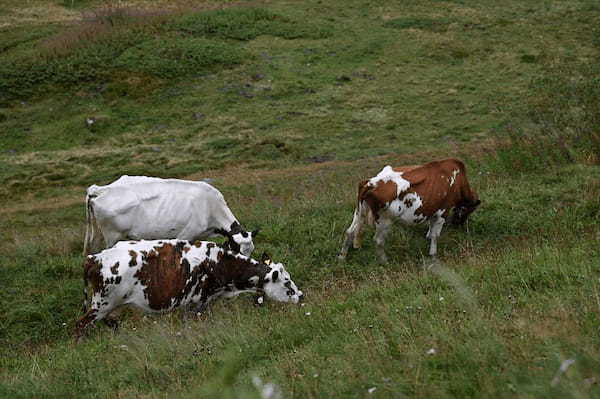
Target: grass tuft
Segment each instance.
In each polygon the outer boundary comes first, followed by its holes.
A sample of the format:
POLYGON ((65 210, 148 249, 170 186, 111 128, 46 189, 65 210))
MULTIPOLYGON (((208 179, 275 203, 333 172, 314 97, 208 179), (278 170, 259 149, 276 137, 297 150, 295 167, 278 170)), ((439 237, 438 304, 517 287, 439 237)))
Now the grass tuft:
POLYGON ((330 26, 321 23, 299 22, 261 8, 231 8, 227 9, 195 14, 183 17, 174 23, 173 27, 177 30, 196 36, 218 37, 224 39, 232 39, 244 41, 252 40, 261 35, 268 35, 281 37, 285 39, 296 39, 300 38, 311 39, 323 39, 332 35, 330 26))

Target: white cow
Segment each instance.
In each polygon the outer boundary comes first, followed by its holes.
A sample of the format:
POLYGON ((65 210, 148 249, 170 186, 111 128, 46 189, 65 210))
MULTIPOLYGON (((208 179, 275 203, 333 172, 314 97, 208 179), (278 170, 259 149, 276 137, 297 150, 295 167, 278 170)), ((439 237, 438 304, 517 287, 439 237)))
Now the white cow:
POLYGON ((124 175, 112 183, 104 186, 92 185, 87 189, 86 204, 87 225, 84 246, 84 255, 97 252, 105 248, 111 247, 120 240, 178 239, 192 241, 208 238, 218 234, 229 238, 224 247, 249 256, 254 249, 253 238, 257 235, 258 229, 250 233, 243 229, 229 208, 222 194, 215 187, 203 182, 174 179, 164 179, 152 177, 124 175))

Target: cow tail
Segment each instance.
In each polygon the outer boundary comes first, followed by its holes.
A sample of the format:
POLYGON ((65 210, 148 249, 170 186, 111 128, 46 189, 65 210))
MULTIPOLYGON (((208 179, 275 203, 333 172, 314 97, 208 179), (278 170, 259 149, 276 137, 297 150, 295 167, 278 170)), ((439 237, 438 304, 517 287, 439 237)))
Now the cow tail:
POLYGON ((96 234, 100 233, 99 229, 95 215, 92 203, 92 199, 97 196, 89 192, 95 186, 91 186, 88 190, 86 197, 86 231, 84 243, 84 256, 90 255, 88 254, 95 249, 91 248, 96 239, 96 234))
POLYGON ((371 209, 368 199, 372 194, 373 187, 369 185, 367 179, 359 184, 358 197, 357 210, 356 208, 357 215, 365 220, 368 225, 373 226, 375 221, 375 218, 371 209))

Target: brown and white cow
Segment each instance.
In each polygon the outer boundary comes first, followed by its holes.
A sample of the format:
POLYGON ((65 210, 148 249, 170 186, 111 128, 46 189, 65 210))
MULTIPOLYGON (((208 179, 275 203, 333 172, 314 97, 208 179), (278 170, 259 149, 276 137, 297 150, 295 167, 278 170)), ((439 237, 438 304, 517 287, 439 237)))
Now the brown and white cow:
POLYGON ((87 257, 84 267, 85 302, 88 302, 87 290, 91 289, 90 309, 76 322, 75 337, 79 339, 88 325, 103 319, 108 324, 116 327, 116 320, 106 319, 113 310, 123 305, 133 305, 147 312, 167 312, 179 307, 189 307, 195 310, 201 310, 213 300, 219 297, 233 297, 245 292, 256 292, 258 302, 262 303, 263 294, 276 301, 298 303, 303 295, 281 263, 273 263, 264 256, 260 262, 235 252, 222 248, 212 242, 198 241, 193 244, 184 240, 163 240, 143 241, 121 241, 111 248, 87 257))
POLYGON ((377 176, 359 183, 358 194, 358 202, 351 225, 346 232, 346 236, 339 255, 339 259, 345 259, 349 247, 352 242, 355 249, 360 247, 362 230, 365 223, 376 226, 375 240, 379 257, 382 262, 388 261, 383 246, 393 220, 398 219, 405 224, 410 225, 429 222, 427 237, 430 241, 429 255, 435 256, 437 252, 437 240, 446 221, 458 225, 463 224, 480 203, 477 193, 471 189, 467 180, 465 166, 460 160, 446 159, 421 165, 406 166, 395 168, 387 165, 377 176), (453 208, 452 216, 448 219, 453 208))

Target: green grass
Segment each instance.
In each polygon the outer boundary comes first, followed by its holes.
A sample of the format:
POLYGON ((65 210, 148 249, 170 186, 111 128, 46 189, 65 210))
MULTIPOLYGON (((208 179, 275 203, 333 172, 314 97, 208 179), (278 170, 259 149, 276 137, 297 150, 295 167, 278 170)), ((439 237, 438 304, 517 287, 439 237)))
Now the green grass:
POLYGON ((599 274, 600 207, 597 68, 600 51, 598 6, 593 1, 434 1, 389 3, 317 1, 234 4, 222 2, 223 9, 203 10, 182 7, 167 13, 161 3, 117 12, 97 1, 9 2, 0 6, 0 285, 0 397, 259 397, 252 377, 277 384, 284 397, 513 397, 600 398, 599 274), (214 179, 238 218, 246 227, 263 229, 255 244, 287 267, 307 298, 304 307, 269 303, 257 309, 248 296, 218 302, 201 318, 181 312, 153 316, 127 310, 120 313, 121 328, 116 334, 101 324, 78 346, 70 336, 82 302, 81 264, 84 223, 83 193, 86 185, 106 183, 123 174, 214 179), (426 227, 394 228, 388 240, 389 265, 378 265, 370 230, 361 249, 352 251, 343 265, 335 257, 354 208, 357 182, 378 172, 385 164, 413 164, 451 156, 466 160, 471 184, 484 201, 465 229, 445 228, 439 243, 439 262, 427 258, 426 227), (92 21, 77 23, 76 11, 103 6, 92 21), (576 360, 555 385, 551 382, 565 359, 576 360), (89 116, 97 119, 93 127, 85 127, 89 116), (97 22, 111 17, 110 27, 97 22))

